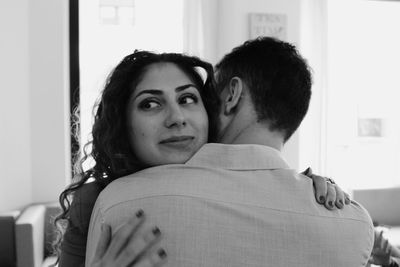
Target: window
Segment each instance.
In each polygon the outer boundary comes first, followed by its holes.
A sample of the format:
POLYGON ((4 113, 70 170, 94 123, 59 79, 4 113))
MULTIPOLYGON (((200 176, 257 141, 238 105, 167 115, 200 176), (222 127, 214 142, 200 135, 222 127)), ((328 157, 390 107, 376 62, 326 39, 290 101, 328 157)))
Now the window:
POLYGON ((92 108, 102 89, 107 76, 123 57, 131 53, 136 49, 140 49, 163 52, 183 52, 183 0, 100 0, 98 1, 79 1, 79 44, 80 86, 80 111, 81 145, 85 145, 90 138, 92 122, 92 108))
POLYGON ((326 172, 337 180, 339 184, 346 188, 356 189, 377 188, 400 186, 400 118, 400 81, 398 72, 400 68, 400 38, 398 26, 400 25, 400 2, 382 1, 352 0, 354 1, 328 1, 328 74, 327 121, 327 153, 326 172))

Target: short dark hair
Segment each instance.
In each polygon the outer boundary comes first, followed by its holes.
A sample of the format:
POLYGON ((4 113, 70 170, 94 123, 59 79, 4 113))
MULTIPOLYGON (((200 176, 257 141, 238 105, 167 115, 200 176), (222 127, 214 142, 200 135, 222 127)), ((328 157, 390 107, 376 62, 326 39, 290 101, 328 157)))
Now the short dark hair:
POLYGON ((216 65, 217 81, 217 89, 220 93, 227 85, 233 77, 238 77, 242 79, 249 88, 250 94, 259 120, 268 122, 270 130, 276 130, 284 132, 284 141, 288 140, 298 127, 307 112, 311 95, 311 91, 312 79, 310 70, 305 60, 298 52, 294 45, 269 37, 259 37, 259 38, 247 41, 243 44, 235 48, 228 54, 216 65))

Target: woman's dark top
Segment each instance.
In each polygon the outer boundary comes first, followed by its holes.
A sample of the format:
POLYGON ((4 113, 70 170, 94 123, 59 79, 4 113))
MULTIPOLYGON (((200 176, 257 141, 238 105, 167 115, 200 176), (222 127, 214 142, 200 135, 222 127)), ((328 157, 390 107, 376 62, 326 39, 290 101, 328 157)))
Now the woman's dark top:
POLYGON ((70 209, 70 221, 63 238, 61 245, 61 251, 59 267, 75 267, 84 266, 85 262, 86 246, 88 231, 92 210, 98 196, 102 189, 97 183, 93 182, 84 185, 76 191, 75 191, 73 200, 70 209))

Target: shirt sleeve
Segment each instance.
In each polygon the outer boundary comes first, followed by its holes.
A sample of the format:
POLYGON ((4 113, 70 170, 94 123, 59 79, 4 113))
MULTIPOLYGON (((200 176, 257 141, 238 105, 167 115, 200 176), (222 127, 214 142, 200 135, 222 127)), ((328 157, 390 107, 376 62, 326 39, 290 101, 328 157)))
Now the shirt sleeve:
POLYGON ((101 209, 101 199, 99 199, 96 203, 93 209, 92 216, 90 222, 88 233, 87 242, 86 257, 85 262, 85 266, 90 266, 93 261, 95 255, 94 255, 99 241, 101 236, 101 226, 104 221, 104 218, 101 209))
POLYGON ((59 267, 77 267, 84 266, 85 260, 88 230, 90 219, 94 204, 97 198, 99 191, 94 184, 87 184, 75 192, 74 198, 70 208, 70 220, 63 238, 61 245, 61 251, 59 267))

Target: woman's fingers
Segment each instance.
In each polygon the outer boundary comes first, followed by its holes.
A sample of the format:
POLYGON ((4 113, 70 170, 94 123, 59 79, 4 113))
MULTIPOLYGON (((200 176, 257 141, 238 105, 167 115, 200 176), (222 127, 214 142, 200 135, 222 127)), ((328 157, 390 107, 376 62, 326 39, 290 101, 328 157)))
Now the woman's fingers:
POLYGON ((111 230, 109 226, 104 224, 102 224, 101 227, 101 234, 96 250, 94 258, 94 262, 99 261, 103 256, 107 250, 108 247, 110 242, 111 236, 111 230))
POLYGON ((344 207, 345 203, 345 197, 344 192, 340 187, 335 184, 333 185, 336 191, 336 197, 335 204, 337 208, 342 209, 344 207))
POLYGON ((315 197, 318 203, 319 202, 320 204, 324 204, 326 200, 327 188, 326 180, 324 177, 317 175, 313 174, 311 168, 307 168, 302 174, 306 175, 307 176, 313 180, 313 184, 315 191, 315 197))
POLYGON ((375 234, 374 247, 376 247, 380 248, 382 243, 383 235, 383 231, 379 231, 379 234, 377 230, 375 230, 375 234))
POLYGON ((147 257, 142 257, 141 260, 134 265, 136 267, 156 267, 160 266, 166 262, 167 255, 164 249, 160 248, 155 251, 153 251, 146 256, 147 257))
POLYGON ((383 238, 383 231, 382 229, 379 233, 378 239, 377 239, 380 245, 382 244, 383 238))
POLYGON ((312 173, 312 171, 311 167, 309 167, 304 171, 300 173, 302 174, 311 177, 309 175, 313 174, 312 173))
POLYGON ((351 203, 350 195, 348 193, 344 192, 345 198, 345 204, 347 205, 351 203))
POLYGON ((136 263, 137 262, 150 251, 151 247, 158 241, 161 235, 161 232, 157 226, 152 229, 142 234, 140 234, 131 239, 126 245, 118 256, 116 260, 116 266, 128 266, 132 263, 136 263))
POLYGON ((335 184, 333 180, 328 178, 317 175, 312 173, 312 168, 308 168, 301 173, 307 176, 313 180, 313 184, 315 191, 315 196, 317 201, 321 204, 325 204, 325 207, 331 210, 336 207, 340 209, 346 205, 350 204, 350 198, 348 194, 342 190, 339 186, 335 184))
POLYGON ((383 242, 383 246, 382 247, 384 252, 388 254, 389 250, 388 244, 388 240, 386 238, 383 242))
POLYGON ((313 181, 314 186, 315 190, 315 196, 317 200, 320 204, 325 204, 327 199, 326 199, 328 187, 326 182, 325 178, 317 175, 312 174, 311 177, 311 178, 313 181))
POLYGON ((391 254, 391 247, 389 243, 388 239, 383 236, 383 231, 380 231, 379 238, 380 247, 383 252, 389 255, 391 254))
POLYGON ((130 219, 127 223, 121 226, 111 238, 111 228, 103 223, 101 230, 101 234, 93 262, 91 266, 96 267, 111 266, 118 267, 137 266, 141 267, 152 266, 159 266, 165 262, 166 254, 164 250, 160 248, 155 253, 152 249, 156 243, 160 240, 161 232, 158 227, 154 227, 150 230, 144 232, 142 225, 144 221, 144 214, 142 210, 137 212, 135 217, 130 219))
POLYGON ((336 196, 336 192, 335 185, 332 184, 328 182, 326 183, 327 189, 327 193, 326 197, 325 206, 326 208, 331 210, 335 208, 336 196))
POLYGON ((112 259, 115 259, 118 255, 124 248, 131 238, 134 238, 134 236, 137 231, 142 224, 144 220, 144 214, 142 210, 139 210, 132 219, 128 219, 130 220, 119 229, 117 231, 113 236, 108 249, 104 257, 112 259))

